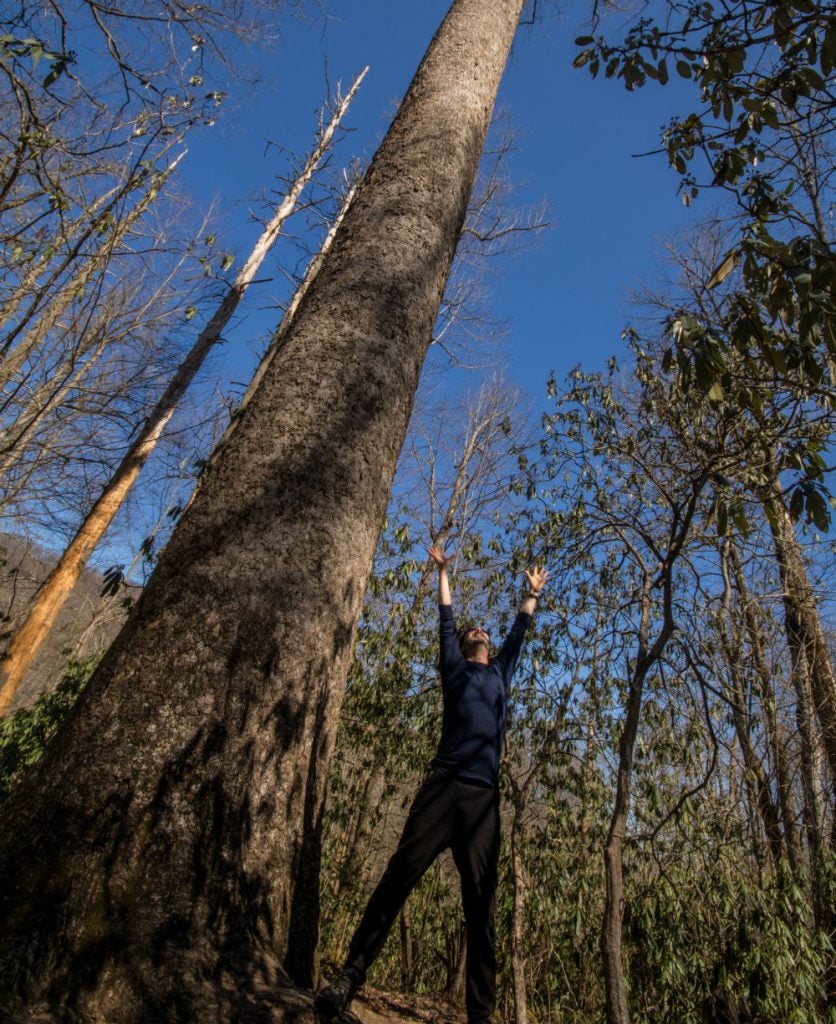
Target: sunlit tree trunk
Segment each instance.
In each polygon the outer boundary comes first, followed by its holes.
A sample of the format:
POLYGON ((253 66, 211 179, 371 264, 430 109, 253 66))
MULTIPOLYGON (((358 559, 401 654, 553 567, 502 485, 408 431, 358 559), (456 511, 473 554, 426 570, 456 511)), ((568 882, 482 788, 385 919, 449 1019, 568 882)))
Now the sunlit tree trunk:
POLYGON ((1 840, 3 997, 16 990, 25 1008, 43 1000, 69 1004, 108 1024, 157 1018, 218 1019, 234 1014, 279 956, 297 980, 309 982, 314 972, 324 784, 365 585, 427 346, 473 183, 496 92, 518 22, 523 0, 456 0, 434 40, 281 349, 169 542, 134 613, 39 766, 11 798, 1 840))
POLYGON ((27 613, 6 650, 0 669, 0 715, 6 713, 29 667, 37 655, 58 615, 93 552, 127 497, 141 470, 155 449, 168 423, 205 360, 229 323, 246 291, 278 237, 282 227, 294 210, 303 191, 329 148, 334 135, 366 73, 365 69, 336 108, 332 121, 321 134, 314 149, 286 195, 275 211, 228 291, 180 365, 99 497, 84 519, 53 570, 38 590, 27 613))
POLYGON ((163 170, 152 172, 146 191, 131 209, 119 219, 93 253, 80 259, 78 268, 60 288, 26 330, 22 328, 29 321, 27 317, 10 330, 3 342, 2 350, 5 354, 0 366, 0 385, 5 384, 23 367, 28 357, 39 347, 96 274, 104 272, 115 249, 128 237, 130 232, 153 204, 163 186, 185 154, 181 153, 163 170), (9 350, 14 340, 14 347, 9 350))
MULTIPOLYGON (((45 246, 42 254, 32 262, 31 266, 0 306, 0 330, 12 323, 15 314, 24 300, 29 299, 30 303, 19 322, 21 328, 33 318, 48 299, 50 291, 76 259, 83 259, 83 246, 103 227, 103 219, 118 212, 118 204, 143 182, 143 176, 134 162, 120 185, 114 186, 92 201, 88 208, 72 221, 62 220, 60 233, 52 239, 52 246, 45 246), (53 247, 60 245, 68 247, 59 257, 55 258, 53 247)), ((7 335, 0 347, 0 358, 6 354, 16 335, 7 335)))

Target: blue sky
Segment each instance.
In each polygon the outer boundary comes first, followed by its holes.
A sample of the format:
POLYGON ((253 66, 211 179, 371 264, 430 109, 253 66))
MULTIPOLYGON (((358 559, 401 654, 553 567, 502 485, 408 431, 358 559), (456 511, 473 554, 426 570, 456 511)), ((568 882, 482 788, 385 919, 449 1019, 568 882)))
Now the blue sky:
MULTIPOLYGON (((687 210, 676 195, 677 178, 661 156, 637 159, 632 155, 657 148, 660 126, 694 100, 687 84, 675 78, 664 88, 653 85, 629 95, 618 83, 592 80, 584 70, 573 70, 574 37, 587 31, 588 4, 573 0, 561 10, 552 0, 540 0, 543 18, 519 29, 497 102, 514 128, 517 148, 509 163, 520 206, 545 205, 551 229, 539 235, 525 252, 493 262, 487 279, 492 317, 507 325, 498 360, 513 384, 529 394, 534 411, 545 406, 546 381, 552 371, 560 379, 578 362, 590 370, 601 368, 610 355, 625 352, 620 334, 633 314, 630 293, 654 281, 661 240, 695 221, 708 210, 700 204, 687 210)), ((183 191, 192 198, 194 219, 217 207, 217 252, 235 253, 234 274, 261 230, 249 211, 266 211, 260 196, 281 187, 276 178, 287 170, 286 152, 301 154, 310 147, 319 107, 339 79, 345 90, 361 67, 371 69, 344 122, 350 130, 334 151, 333 167, 371 158, 451 0, 324 0, 327 10, 303 19, 286 15, 265 26, 255 42, 231 44, 225 52, 237 71, 213 127, 189 133, 188 154, 177 170, 183 191)), ((302 271, 304 264, 293 241, 284 239, 258 277, 275 279, 250 288, 223 347, 211 357, 198 390, 214 403, 217 389, 243 391, 291 289, 280 267, 302 271)), ((144 528, 127 508, 93 560, 100 565, 131 561, 130 538, 144 528)), ((460 372, 433 377, 435 392, 478 387, 479 380, 460 372)), ((216 88, 209 68, 205 87, 216 88)))
MULTIPOLYGON (((518 141, 510 166, 521 204, 546 203, 552 228, 523 253, 500 261, 490 274, 493 314, 508 326, 502 354, 512 381, 539 397, 550 370, 561 376, 579 361, 592 370, 621 349, 620 332, 631 316, 630 293, 653 280, 661 239, 694 222, 708 207, 685 208, 676 194, 676 177, 661 156, 637 159, 632 155, 657 148, 659 127, 694 99, 687 86, 674 79, 664 88, 652 85, 629 95, 618 82, 593 81, 585 71, 572 69, 573 39, 584 31, 588 5, 574 4, 562 10, 550 5, 539 24, 520 28, 497 102, 511 118, 518 141)), ((222 209, 221 243, 242 258, 259 230, 246 216, 258 191, 271 187, 282 160, 268 139, 298 153, 309 146, 315 112, 325 96, 325 77, 347 84, 366 63, 372 68, 345 121, 352 128, 335 153, 336 161, 371 157, 432 36, 449 5, 449 0, 329 0, 325 19, 281 19, 269 47, 248 48, 244 56, 252 82, 235 86, 215 127, 190 140, 183 178, 199 207, 217 199, 222 209)), ((269 329, 278 313, 252 311, 282 294, 275 284, 250 297, 250 309, 235 328, 224 356, 238 380, 247 376, 249 342, 269 329)), ((278 259, 293 262, 293 249, 278 249, 278 259)))

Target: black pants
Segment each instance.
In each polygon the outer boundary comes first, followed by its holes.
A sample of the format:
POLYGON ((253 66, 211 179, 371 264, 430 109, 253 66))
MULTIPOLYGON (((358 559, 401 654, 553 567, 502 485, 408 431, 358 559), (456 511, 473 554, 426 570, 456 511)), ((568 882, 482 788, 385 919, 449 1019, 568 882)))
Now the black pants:
POLYGON ((467 937, 467 973, 466 1000, 468 1020, 474 1022, 488 1019, 496 1006, 496 974, 494 912, 499 844, 499 815, 497 790, 457 780, 435 770, 429 776, 415 797, 398 846, 372 896, 350 945, 345 967, 361 984, 383 945, 390 929, 406 898, 435 859, 445 848, 450 847, 460 876, 467 937))

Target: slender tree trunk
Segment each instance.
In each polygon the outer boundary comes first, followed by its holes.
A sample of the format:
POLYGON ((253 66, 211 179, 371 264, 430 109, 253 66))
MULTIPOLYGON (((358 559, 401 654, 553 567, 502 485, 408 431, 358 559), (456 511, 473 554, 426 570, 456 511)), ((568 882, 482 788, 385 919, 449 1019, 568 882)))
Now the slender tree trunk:
POLYGON ((751 785, 750 798, 757 808, 766 839, 766 846, 772 866, 776 868, 783 854, 783 838, 777 808, 773 799, 768 775, 750 739, 747 718, 743 710, 745 697, 739 673, 739 666, 730 665, 733 690, 732 695, 733 707, 732 714, 736 733, 743 757, 747 786, 751 785))
POLYGON ((6 713, 28 669, 47 637, 54 622, 85 567, 89 558, 121 507, 143 467, 156 447, 166 426, 206 358, 233 316, 244 294, 279 235, 282 227, 295 208, 302 193, 328 149, 339 124, 368 69, 363 69, 345 98, 338 105, 334 115, 304 167, 261 235, 236 279, 179 367, 126 454, 52 571, 37 592, 25 618, 7 648, 0 670, 0 716, 6 713))
MULTIPOLYGON (((605 980, 606 1000, 606 1015, 608 1024, 630 1024, 623 956, 622 931, 624 907, 623 854, 631 796, 633 759, 642 702, 644 680, 652 662, 648 646, 651 606, 651 577, 646 571, 641 600, 641 614, 636 662, 630 679, 624 722, 620 738, 615 798, 604 853, 606 889, 604 912, 600 940, 605 980)), ((658 640, 653 650, 661 650, 658 640)))
MULTIPOLYGON (((817 927, 831 938, 836 934, 836 909, 833 904, 829 874, 823 858, 832 854, 824 840, 823 830, 826 814, 821 801, 817 767, 818 757, 818 737, 813 716, 819 721, 821 741, 829 770, 830 813, 836 806, 836 681, 824 632, 802 552, 796 538, 793 522, 784 504, 777 472, 773 470, 768 489, 763 499, 767 510, 782 584, 786 634, 792 660, 802 747, 805 793, 805 815, 809 816, 808 835, 811 840, 813 906, 817 927)), ((829 1007, 836 1005, 836 956, 831 954, 826 973, 826 1002, 829 1007)))
MULTIPOLYGON (((24 275, 0 308, 0 330, 9 324, 23 300, 27 298, 31 299, 30 305, 21 319, 21 325, 25 325, 45 302, 51 288, 76 259, 82 258, 82 246, 102 227, 102 218, 112 214, 119 204, 142 180, 134 166, 127 174, 124 181, 101 195, 79 216, 71 223, 62 222, 61 238, 53 239, 53 245, 70 246, 69 250, 57 256, 50 268, 50 257, 41 256, 24 275)), ((0 346, 0 358, 4 357, 14 338, 7 336, 0 346)))
POLYGON ((622 929, 624 906, 623 865, 623 852, 630 801, 633 756, 642 700, 643 676, 634 674, 630 681, 625 721, 619 743, 619 757, 615 800, 604 852, 606 891, 605 904, 601 935, 601 943, 606 989, 606 1012, 608 1024, 630 1024, 623 956, 622 929))
POLYGON ((786 853, 793 871, 797 873, 801 870, 801 850, 798 834, 792 788, 792 778, 785 744, 777 714, 774 682, 766 658, 764 641, 756 612, 756 606, 750 595, 743 570, 734 544, 729 544, 729 558, 741 604, 755 669, 759 680, 768 741, 774 762, 778 796, 786 853))
POLYGON ((605 1009, 608 1024, 630 1024, 623 954, 622 931, 624 907, 623 858, 631 796, 633 760, 646 677, 661 656, 674 630, 672 573, 674 565, 688 537, 696 506, 707 479, 706 474, 692 482, 690 495, 682 507, 675 508, 671 523, 668 550, 660 568, 651 571, 627 541, 642 572, 642 583, 636 657, 629 681, 624 723, 620 737, 615 797, 604 852, 606 891, 600 941, 606 990, 605 1009), (653 589, 659 584, 662 590, 662 623, 652 644, 650 640, 653 589))
POLYGON ((456 0, 437 34, 345 220, 275 359, 170 541, 134 613, 41 762, 11 798, 0 839, 2 988, 27 1007, 44 1000, 73 1006, 99 1022, 233 1018, 279 956, 296 979, 308 982, 314 973, 324 783, 368 574, 415 391, 472 187, 496 91, 515 32, 523 0, 456 0))
POLYGON ((466 928, 463 922, 460 929, 454 964, 445 994, 453 1004, 460 1007, 464 1006, 466 999, 467 953, 467 945, 466 928))
POLYGON ((337 232, 357 191, 358 183, 354 182, 347 191, 339 212, 331 225, 319 250, 311 260, 302 279, 285 311, 281 321, 242 398, 230 428, 232 429, 261 382, 268 367, 279 350, 301 302, 319 271, 325 258, 330 250, 337 232))
POLYGON ((408 898, 400 912, 399 926, 400 940, 401 983, 404 990, 408 991, 411 984, 414 967, 414 956, 412 926, 410 902, 408 898))
POLYGON ((525 973, 526 953, 525 955, 526 942, 524 908, 527 885, 525 873, 520 847, 520 836, 519 809, 516 811, 511 831, 511 851, 513 886, 512 932, 512 972, 514 996, 514 1024, 528 1024, 527 991, 525 973))
POLYGON ((3 351, 7 352, 14 340, 20 336, 15 346, 5 357, 0 365, 0 385, 5 384, 19 371, 29 356, 44 340, 97 272, 105 270, 115 248, 128 236, 130 231, 152 205, 164 183, 173 172, 186 152, 177 156, 165 170, 153 173, 148 189, 129 212, 124 215, 94 253, 82 260, 79 268, 56 294, 30 328, 22 333, 23 321, 10 331, 3 343, 3 351))
POLYGON ((814 712, 806 663, 797 651, 792 653, 792 678, 796 696, 796 723, 801 749, 804 828, 811 862, 815 863, 825 845, 825 815, 822 796, 823 757, 814 712))
POLYGON ((786 628, 789 647, 794 656, 803 658, 806 664, 815 711, 820 727, 832 784, 836 786, 836 680, 827 644, 803 556, 795 536, 794 526, 784 503, 777 474, 773 476, 763 502, 767 510, 782 584, 786 628))
MULTIPOLYGON (((772 797, 769 776, 751 740, 746 689, 740 655, 742 639, 732 620, 731 601, 732 586, 729 571, 730 564, 736 570, 735 579, 739 589, 741 582, 740 566, 731 558, 732 542, 727 540, 722 544, 721 561, 724 588, 722 610, 717 623, 721 647, 728 672, 727 696, 737 739, 742 754, 745 771, 745 779, 751 802, 757 807, 766 838, 770 859, 774 867, 778 865, 783 851, 783 839, 777 807, 772 797)), ((757 842, 755 848, 756 859, 761 862, 757 842)))
POLYGON ((368 859, 370 842, 371 822, 383 799, 387 781, 384 773, 374 769, 367 774, 365 782, 362 786, 360 798, 356 805, 356 815, 352 826, 346 828, 346 839, 342 854, 335 860, 339 864, 334 895, 337 899, 347 881, 356 884, 359 875, 364 876, 368 874, 368 859))

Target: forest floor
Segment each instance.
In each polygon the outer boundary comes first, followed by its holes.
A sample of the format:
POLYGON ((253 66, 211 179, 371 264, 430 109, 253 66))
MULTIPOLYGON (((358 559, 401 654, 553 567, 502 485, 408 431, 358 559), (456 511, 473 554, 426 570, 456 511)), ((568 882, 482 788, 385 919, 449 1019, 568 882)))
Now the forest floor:
MULTIPOLYGON (((461 1024, 464 1017, 440 997, 405 995, 383 992, 364 986, 351 1004, 351 1008, 335 1019, 334 1024, 461 1024)), ((324 1024, 323 1019, 316 1014, 313 1008, 313 994, 289 983, 272 987, 268 998, 258 1007, 252 1005, 252 1013, 239 1017, 240 1024, 324 1024)))
POLYGON ((359 1020, 363 1024, 459 1024, 463 1016, 456 1013, 450 1005, 437 997, 395 994, 381 992, 364 988, 351 1005, 350 1015, 359 1020))
MULTIPOLYGON (((212 984, 203 989, 184 1016, 183 1007, 171 1006, 170 1011, 138 1017, 133 1013, 121 1019, 148 1024, 180 1024, 187 1019, 190 1024, 321 1024, 463 1024, 464 1016, 441 997, 406 995, 379 991, 365 986, 352 1002, 351 1009, 329 1023, 313 1010, 313 991, 296 986, 280 968, 262 973, 257 981, 252 975, 245 986, 235 985, 234 975, 227 976, 221 984, 212 984)), ((0 1004, 0 1024, 116 1024, 110 1016, 93 1016, 44 1005, 16 1011, 0 1004)))

